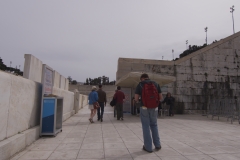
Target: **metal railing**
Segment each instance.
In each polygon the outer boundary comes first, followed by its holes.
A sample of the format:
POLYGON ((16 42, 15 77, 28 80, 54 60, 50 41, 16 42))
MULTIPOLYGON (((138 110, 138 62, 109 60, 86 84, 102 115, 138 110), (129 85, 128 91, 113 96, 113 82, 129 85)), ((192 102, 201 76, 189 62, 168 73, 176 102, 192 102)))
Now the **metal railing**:
POLYGON ((237 119, 240 125, 240 109, 239 111, 240 105, 240 100, 232 99, 212 99, 214 100, 210 100, 210 102, 208 106, 208 111, 207 118, 210 115, 212 115, 212 119, 217 116, 219 121, 219 117, 223 117, 227 118, 227 122, 230 118, 232 124, 234 120, 237 119))

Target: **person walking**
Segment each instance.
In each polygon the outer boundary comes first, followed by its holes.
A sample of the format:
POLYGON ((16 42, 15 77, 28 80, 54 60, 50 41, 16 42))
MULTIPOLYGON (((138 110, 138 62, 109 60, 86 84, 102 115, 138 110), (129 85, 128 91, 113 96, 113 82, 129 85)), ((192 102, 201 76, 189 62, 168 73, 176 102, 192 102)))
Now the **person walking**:
POLYGON ((105 93, 102 89, 102 85, 99 85, 99 88, 97 92, 98 94, 98 102, 100 106, 101 107, 97 109, 97 113, 98 121, 101 120, 101 122, 103 121, 104 107, 105 106, 106 106, 107 99, 106 96, 106 91, 105 93))
POLYGON ((174 112, 173 111, 175 99, 176 98, 172 97, 170 92, 168 92, 162 103, 164 104, 165 102, 168 106, 169 104, 169 116, 174 116, 174 112))
POLYGON ((141 103, 140 112, 140 116, 142 125, 143 135, 144 142, 143 149, 144 150, 150 153, 153 152, 152 145, 152 141, 154 145, 156 150, 160 150, 161 148, 160 138, 158 130, 157 120, 158 110, 158 105, 162 98, 161 90, 159 85, 155 82, 150 80, 148 75, 144 73, 145 74, 142 74, 140 78, 141 82, 137 85, 135 92, 135 99, 136 103, 141 103), (139 97, 141 97, 141 102, 139 101, 139 97))
POLYGON ((97 89, 95 85, 94 87, 93 85, 92 90, 89 95, 88 98, 89 104, 89 108, 91 111, 89 121, 92 123, 94 123, 93 118, 94 117, 96 113, 96 109, 95 109, 93 104, 97 102, 98 100, 98 95, 96 91, 97 89))
POLYGON ((116 93, 114 95, 115 100, 116 98, 116 102, 117 116, 117 120, 121 120, 119 119, 123 120, 123 103, 125 99, 125 95, 124 94, 121 90, 121 87, 119 86, 118 85, 116 93))

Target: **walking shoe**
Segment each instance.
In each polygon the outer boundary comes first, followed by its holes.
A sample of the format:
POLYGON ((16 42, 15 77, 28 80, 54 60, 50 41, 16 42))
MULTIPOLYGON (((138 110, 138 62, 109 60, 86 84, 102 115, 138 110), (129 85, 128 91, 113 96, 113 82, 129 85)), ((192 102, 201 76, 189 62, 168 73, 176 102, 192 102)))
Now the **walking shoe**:
POLYGON ((148 152, 151 153, 153 152, 151 151, 146 150, 145 146, 143 146, 143 150, 148 152))
POLYGON ((89 119, 89 120, 92 124, 92 119, 90 118, 89 119))
POLYGON ((161 145, 160 147, 155 147, 155 148, 157 151, 161 149, 161 145))
POLYGON ((103 121, 102 117, 101 119, 101 123, 103 121))
POLYGON ((123 120, 124 120, 122 116, 120 119, 123 120))

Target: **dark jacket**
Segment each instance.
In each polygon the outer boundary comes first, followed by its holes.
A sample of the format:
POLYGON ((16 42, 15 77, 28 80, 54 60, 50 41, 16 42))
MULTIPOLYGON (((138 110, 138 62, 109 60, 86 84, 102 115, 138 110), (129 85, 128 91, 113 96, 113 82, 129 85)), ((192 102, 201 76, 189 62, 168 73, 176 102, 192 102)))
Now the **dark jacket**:
POLYGON ((100 89, 97 91, 98 95, 98 102, 103 103, 105 103, 105 105, 107 101, 106 97, 106 93, 101 89, 100 89))
POLYGON ((162 101, 163 105, 165 103, 168 105, 174 105, 175 99, 175 98, 171 96, 169 97, 165 97, 163 103, 162 101))

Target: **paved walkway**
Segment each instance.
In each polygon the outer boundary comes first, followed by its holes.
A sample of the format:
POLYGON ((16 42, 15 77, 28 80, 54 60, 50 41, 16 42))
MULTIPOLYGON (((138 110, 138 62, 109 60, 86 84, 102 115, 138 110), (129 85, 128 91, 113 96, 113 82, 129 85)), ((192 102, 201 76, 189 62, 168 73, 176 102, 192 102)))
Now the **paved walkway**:
POLYGON ((235 121, 233 125, 224 118, 219 121, 199 115, 176 115, 173 117, 158 118, 158 122, 162 148, 160 151, 156 151, 152 153, 148 153, 142 150, 143 142, 141 125, 139 117, 126 114, 124 121, 117 121, 113 116, 113 109, 107 105, 106 112, 102 123, 97 121, 95 115, 95 123, 91 124, 88 122, 89 111, 86 106, 76 114, 63 123, 63 132, 58 134, 56 137, 43 137, 15 156, 10 160, 27 160, 31 159, 44 160, 77 160, 89 159, 124 160, 180 160, 211 160, 215 159, 220 160, 240 160, 240 125, 235 121))

